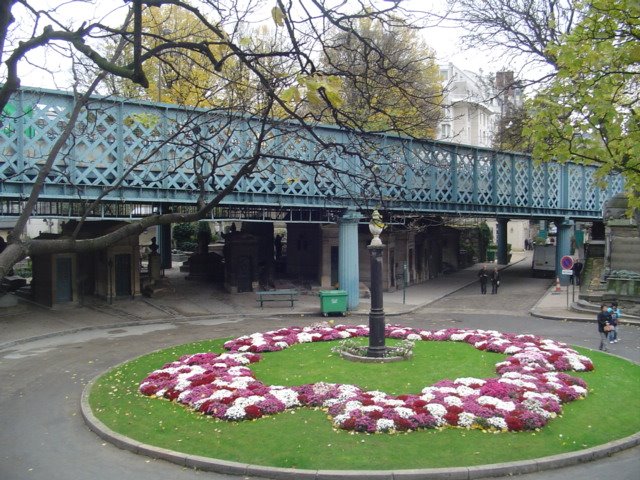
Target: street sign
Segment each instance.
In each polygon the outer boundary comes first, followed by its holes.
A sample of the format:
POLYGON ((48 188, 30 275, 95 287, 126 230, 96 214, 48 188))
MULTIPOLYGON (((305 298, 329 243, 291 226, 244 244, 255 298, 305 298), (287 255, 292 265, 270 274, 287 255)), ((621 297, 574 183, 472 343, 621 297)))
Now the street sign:
POLYGON ((573 270, 569 269, 563 269, 562 272, 563 275, 573 275, 573 270))
POLYGON ((560 263, 563 270, 563 275, 564 273, 565 275, 564 270, 571 270, 573 266, 574 262, 573 257, 566 255, 561 258, 561 262, 560 263))

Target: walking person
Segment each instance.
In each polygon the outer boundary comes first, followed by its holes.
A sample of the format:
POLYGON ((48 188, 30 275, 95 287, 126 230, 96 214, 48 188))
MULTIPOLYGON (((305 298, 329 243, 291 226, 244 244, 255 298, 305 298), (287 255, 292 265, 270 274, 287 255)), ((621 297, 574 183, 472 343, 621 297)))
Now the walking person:
POLYGON ((580 286, 581 282, 581 275, 583 268, 583 263, 579 260, 577 260, 573 265, 572 269, 574 274, 570 277, 573 284, 574 282, 576 286, 580 286))
POLYGON ((608 334, 609 343, 617 343, 619 340, 619 319, 621 315, 621 310, 618 306, 617 301, 613 301, 608 309, 611 316, 611 324, 613 325, 613 329, 608 334))
POLYGON ((478 274, 480 281, 481 294, 486 294, 487 289, 488 273, 485 266, 482 266, 482 267, 478 274))
POLYGON ((498 288, 500 285, 500 276, 498 270, 496 266, 491 274, 492 294, 497 294, 498 292, 498 288))
POLYGON ((597 320, 598 330, 600 337, 600 341, 599 350, 604 351, 608 351, 605 345, 607 341, 608 337, 608 333, 611 328, 611 316, 606 305, 602 304, 600 308, 600 311, 597 316, 597 320))

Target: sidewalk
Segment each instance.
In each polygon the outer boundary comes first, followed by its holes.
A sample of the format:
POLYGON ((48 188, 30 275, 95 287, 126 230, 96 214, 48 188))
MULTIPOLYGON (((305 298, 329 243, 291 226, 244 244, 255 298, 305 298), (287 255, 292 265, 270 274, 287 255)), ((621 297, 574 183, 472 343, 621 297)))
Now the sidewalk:
MULTIPOLYGON (((254 292, 231 295, 216 289, 210 284, 186 280, 183 274, 176 270, 166 273, 169 280, 167 289, 154 297, 119 300, 110 304, 98 299, 87 301, 84 305, 55 309, 47 309, 21 300, 19 306, 0 310, 0 348, 34 337, 47 337, 64 332, 161 322, 185 322, 201 318, 222 317, 317 317, 322 320, 319 297, 316 293, 301 294, 293 309, 284 302, 270 303, 260 309, 254 292)), ((391 317, 413 312, 467 286, 477 282, 478 264, 468 268, 430 280, 424 283, 408 287, 405 291, 385 292, 383 298, 385 315, 391 317)), ((595 314, 571 311, 567 306, 566 286, 558 294, 552 286, 532 309, 529 314, 540 318, 579 321, 595 321, 595 314)), ((370 299, 361 299, 358 309, 347 313, 357 318, 356 322, 365 322, 370 310, 370 299)), ((511 265, 497 265, 500 270, 530 258, 523 252, 513 253, 511 265)), ((640 319, 622 319, 627 323, 640 324, 640 319)))

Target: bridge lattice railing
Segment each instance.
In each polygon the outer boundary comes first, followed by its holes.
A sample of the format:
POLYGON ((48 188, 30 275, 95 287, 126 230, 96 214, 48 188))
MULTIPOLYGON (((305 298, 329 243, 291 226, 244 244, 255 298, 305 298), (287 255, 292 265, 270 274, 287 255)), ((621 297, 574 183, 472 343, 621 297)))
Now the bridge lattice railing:
MULTIPOLYGON (((452 212, 507 213, 533 216, 553 213, 599 218, 604 199, 622 189, 622 179, 613 176, 604 189, 600 187, 592 167, 574 164, 536 163, 527 155, 433 141, 418 141, 391 136, 352 134, 327 125, 306 129, 283 122, 262 123, 256 120, 173 106, 96 97, 83 111, 71 137, 56 160, 40 197, 50 199, 93 199, 103 195, 105 199, 129 202, 155 202, 192 203, 202 188, 208 198, 229 184, 243 165, 256 154, 256 146, 260 145, 259 160, 253 173, 240 181, 224 202, 274 206, 342 206, 353 204, 423 212, 452 212)), ((0 130, 0 192, 6 197, 22 197, 27 194, 55 141, 60 137, 73 107, 73 96, 62 92, 23 89, 13 98, 9 108, 3 112, 0 130)))

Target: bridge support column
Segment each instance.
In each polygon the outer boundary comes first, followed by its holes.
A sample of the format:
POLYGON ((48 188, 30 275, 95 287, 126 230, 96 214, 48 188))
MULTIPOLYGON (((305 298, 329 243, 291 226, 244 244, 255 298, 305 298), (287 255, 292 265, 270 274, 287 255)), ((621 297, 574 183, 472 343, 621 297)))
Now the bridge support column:
POLYGON ((347 292, 347 305, 349 310, 354 310, 358 308, 359 304, 359 262, 358 239, 358 225, 361 215, 350 207, 339 221, 339 256, 338 277, 340 288, 347 292))
MULTIPOLYGON (((161 265, 161 269, 168 269, 172 268, 172 264, 171 249, 172 245, 171 240, 171 224, 166 225, 157 225, 157 234, 161 265)), ((161 213, 170 213, 170 205, 161 204, 161 213)))
POLYGON ((561 285, 565 286, 570 283, 570 277, 567 275, 562 275, 561 258, 566 255, 571 255, 571 240, 574 226, 574 222, 567 218, 562 219, 558 219, 555 223, 557 227, 556 258, 556 277, 560 279, 561 285))
POLYGON ((497 229, 496 233, 497 249, 496 256, 497 254, 497 264, 508 264, 507 231, 507 226, 509 219, 503 218, 498 218, 496 227, 497 229))

